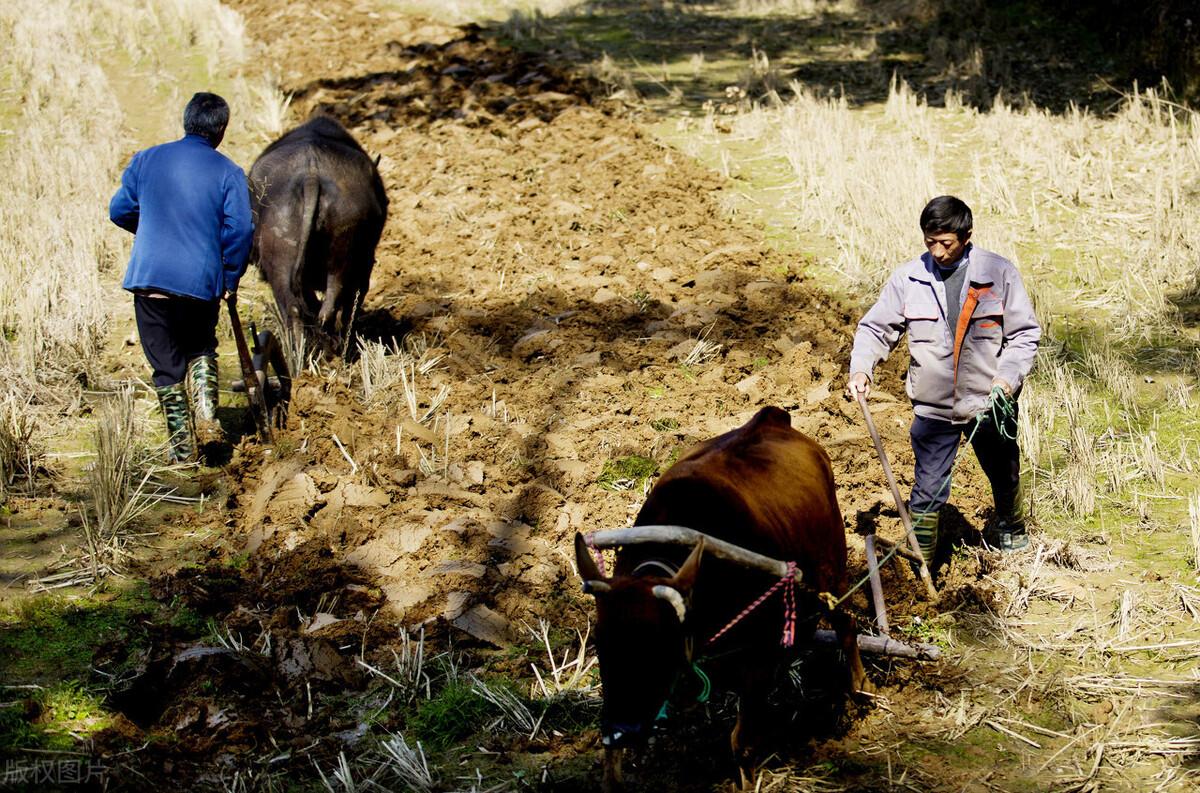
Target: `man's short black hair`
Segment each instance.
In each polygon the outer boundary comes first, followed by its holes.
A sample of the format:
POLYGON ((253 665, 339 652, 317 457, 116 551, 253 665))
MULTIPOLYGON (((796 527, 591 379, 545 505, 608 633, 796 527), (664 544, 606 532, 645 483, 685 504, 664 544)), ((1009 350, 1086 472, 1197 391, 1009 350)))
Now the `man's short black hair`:
POLYGON ((226 100, 217 94, 205 92, 196 92, 184 110, 183 124, 185 133, 201 135, 215 144, 222 140, 229 118, 230 110, 226 100))
POLYGON ((966 203, 954 196, 944 195, 932 199, 925 207, 920 216, 920 226, 924 234, 948 233, 955 233, 961 242, 973 231, 973 215, 966 203))

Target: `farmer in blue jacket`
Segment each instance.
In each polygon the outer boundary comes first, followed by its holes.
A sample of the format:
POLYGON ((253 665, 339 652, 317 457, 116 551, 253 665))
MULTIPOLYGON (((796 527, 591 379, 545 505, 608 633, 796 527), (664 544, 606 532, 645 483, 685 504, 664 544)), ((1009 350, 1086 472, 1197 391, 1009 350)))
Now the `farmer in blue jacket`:
POLYGON ((991 483, 997 520, 985 539, 1002 551, 1020 550, 1029 544, 1018 495, 1020 463, 1017 435, 1017 398, 1034 361, 1041 330, 1019 272, 1009 260, 972 244, 973 217, 968 205, 954 196, 940 196, 928 202, 919 219, 927 252, 895 269, 877 301, 859 323, 850 358, 849 396, 870 392, 874 368, 896 347, 902 335, 907 334, 910 359, 905 385, 915 413, 910 433, 915 460, 914 483, 910 503, 914 529, 926 560, 932 562, 937 542, 940 510, 949 497, 950 477, 962 436, 969 433, 979 464, 991 483))
POLYGON ((166 420, 172 462, 192 461, 195 454, 191 417, 193 410, 201 438, 209 439, 219 432, 215 419, 218 395, 215 331, 221 297, 232 297, 246 268, 253 235, 247 181, 242 168, 215 150, 222 141, 229 117, 229 106, 221 96, 197 92, 183 111, 184 138, 138 152, 127 167, 109 208, 111 222, 136 235, 123 287, 134 293, 135 315, 142 346, 153 371, 153 380, 166 420))

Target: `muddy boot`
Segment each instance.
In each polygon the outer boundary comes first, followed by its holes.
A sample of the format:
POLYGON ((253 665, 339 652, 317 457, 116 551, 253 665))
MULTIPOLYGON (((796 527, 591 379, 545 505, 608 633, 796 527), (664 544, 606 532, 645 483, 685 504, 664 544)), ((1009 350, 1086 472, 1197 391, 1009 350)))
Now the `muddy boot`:
POLYGON ((197 440, 202 447, 223 440, 223 434, 220 426, 216 419, 216 413, 219 399, 217 358, 213 356, 199 356, 188 363, 188 392, 194 417, 197 440))
POLYGON ((928 566, 933 564, 938 538, 939 513, 935 511, 926 513, 918 512, 912 513, 911 518, 914 531, 923 556, 928 566))
POLYGON ((155 388, 165 417, 169 442, 169 460, 172 464, 179 463, 192 462, 195 456, 195 448, 192 432, 190 411, 185 387, 183 383, 177 383, 173 385, 155 388))
POLYGON ((1004 552, 1017 551, 1027 547, 1029 543, 1025 519, 1018 509, 998 519, 994 530, 987 539, 989 544, 1004 552))

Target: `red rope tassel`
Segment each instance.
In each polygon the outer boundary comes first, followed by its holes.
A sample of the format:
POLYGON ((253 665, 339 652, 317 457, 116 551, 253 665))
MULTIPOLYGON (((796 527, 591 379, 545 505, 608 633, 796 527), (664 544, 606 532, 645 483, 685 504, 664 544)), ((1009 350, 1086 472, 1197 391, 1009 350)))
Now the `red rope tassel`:
POLYGON ((796 624, 795 583, 794 572, 796 566, 794 562, 788 562, 788 568, 784 593, 784 624, 781 642, 782 646, 789 648, 793 646, 795 638, 796 624))

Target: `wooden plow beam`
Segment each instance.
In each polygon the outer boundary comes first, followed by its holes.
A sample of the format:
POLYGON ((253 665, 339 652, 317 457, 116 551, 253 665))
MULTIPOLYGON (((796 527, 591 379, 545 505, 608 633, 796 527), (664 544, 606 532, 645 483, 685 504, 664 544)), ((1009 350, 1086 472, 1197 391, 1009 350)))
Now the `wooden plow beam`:
MULTIPOLYGON (((703 538, 705 552, 722 559, 784 578, 788 572, 788 563, 768 557, 687 527, 666 525, 644 525, 627 528, 597 531, 584 535, 588 545, 597 548, 607 548, 646 543, 660 543, 693 547, 703 538)), ((897 657, 931 660, 940 659, 941 651, 936 646, 918 643, 910 645, 891 638, 884 627, 882 636, 858 635, 857 640, 860 651, 897 657)), ((872 555, 868 554, 869 565, 875 572, 872 581, 872 591, 876 601, 876 614, 883 614, 886 627, 886 615, 882 605, 882 590, 878 585, 877 563, 870 565, 872 555)), ((833 644, 836 639, 833 631, 817 630, 813 638, 818 644, 833 644)), ((792 574, 797 583, 801 583, 802 575, 798 568, 792 574)))

